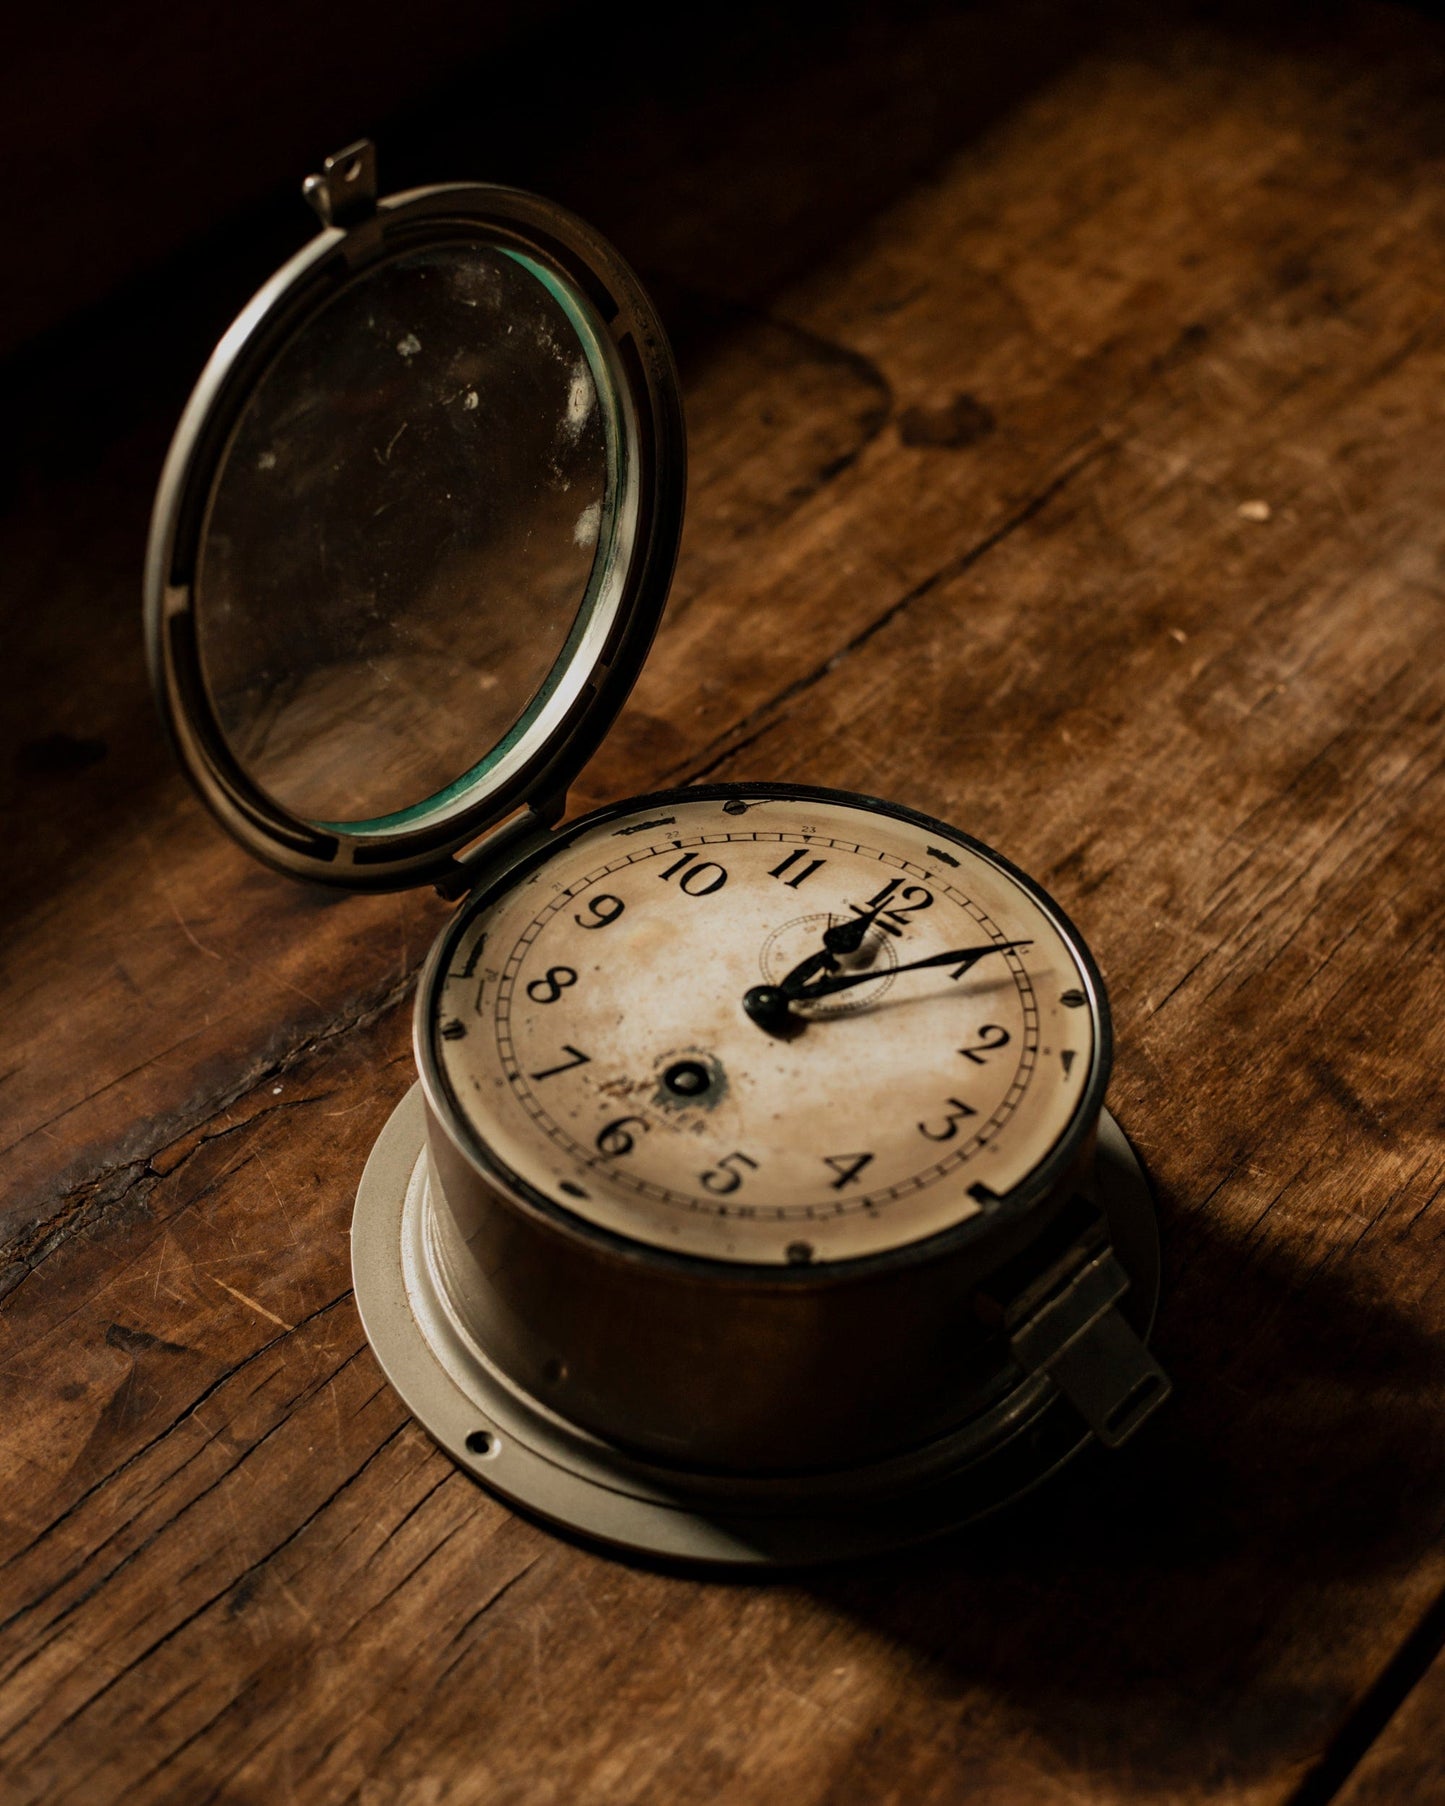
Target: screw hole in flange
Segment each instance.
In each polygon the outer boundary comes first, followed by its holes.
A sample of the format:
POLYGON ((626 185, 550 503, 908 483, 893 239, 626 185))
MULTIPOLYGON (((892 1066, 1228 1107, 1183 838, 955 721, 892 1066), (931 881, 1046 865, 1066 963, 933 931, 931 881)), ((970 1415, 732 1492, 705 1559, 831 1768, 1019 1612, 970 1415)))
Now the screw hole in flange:
POLYGON ((500 1440, 490 1432, 485 1430, 476 1430, 468 1434, 465 1445, 469 1453, 475 1456, 486 1457, 495 1455, 500 1450, 500 1440))

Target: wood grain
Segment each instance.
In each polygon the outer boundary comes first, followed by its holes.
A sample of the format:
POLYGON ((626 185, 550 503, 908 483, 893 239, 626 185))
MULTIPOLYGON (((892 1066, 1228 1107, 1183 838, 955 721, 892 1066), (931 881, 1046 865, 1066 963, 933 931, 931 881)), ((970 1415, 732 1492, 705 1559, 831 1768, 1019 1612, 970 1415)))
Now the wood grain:
MULTIPOLYGON (((1390 1802, 1413 1800, 1429 1801, 1445 1796, 1445 1749, 1439 1731, 1445 1719, 1445 1658, 1438 1656, 1398 1712, 1368 1745, 1338 1797, 1341 1806, 1384 1806, 1390 1802)), ((1439 1626, 1431 1622, 1428 1626, 1434 1646, 1439 1647, 1439 1626)))
MULTIPOLYGON (((1445 191, 1436 111, 1445 40, 1415 14, 1350 7, 1288 30, 1127 11, 1023 71, 980 133, 947 105, 967 84, 951 14, 859 28, 828 54, 771 63, 758 117, 793 118, 792 139, 749 125, 700 147, 675 118, 676 154, 606 222, 670 295, 682 328, 694 457, 691 516, 672 611, 631 705, 572 800, 575 807, 702 775, 807 779, 886 795, 957 821, 1038 875, 1076 918, 1107 969, 1120 1044, 1113 1102, 1155 1174, 1167 1239, 1161 1349, 1179 1393, 1138 1447, 1089 1463, 1003 1519, 906 1558, 761 1587, 675 1577, 583 1552, 521 1520, 458 1474, 407 1418, 367 1350, 348 1291, 346 1233, 355 1176, 410 1073, 405 987, 442 913, 434 900, 321 901, 247 865, 201 818, 152 743, 126 593, 155 421, 31 489, 2 532, 29 597, 15 780, 26 857, 7 874, 6 1219, 15 1259, 0 1324, 7 1471, 0 1539, 0 1771, 7 1800, 815 1803, 1431 1800, 1442 1697, 1428 1658, 1445 1590, 1445 1316, 1441 1286, 1442 582, 1440 536, 1445 191), (852 107, 882 67, 913 72, 923 116, 864 215, 837 206, 852 107), (732 153, 728 196, 674 216, 732 153), (729 256, 749 181, 762 221, 729 256), (79 681, 60 685, 79 621, 88 629, 79 681)), ((567 196, 602 179, 579 150, 567 196)))

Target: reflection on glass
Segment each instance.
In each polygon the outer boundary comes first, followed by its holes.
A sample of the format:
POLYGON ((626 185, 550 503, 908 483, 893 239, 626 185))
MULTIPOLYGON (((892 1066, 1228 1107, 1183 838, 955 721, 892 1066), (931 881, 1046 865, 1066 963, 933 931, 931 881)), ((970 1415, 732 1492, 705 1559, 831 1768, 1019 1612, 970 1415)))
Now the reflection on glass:
POLYGON ((246 407, 213 487, 196 587, 200 655, 226 741, 253 780, 293 813, 318 823, 373 823, 435 799, 490 759, 541 700, 606 552, 615 482, 611 394, 597 387, 606 376, 573 311, 526 264, 501 249, 466 242, 408 254, 362 275, 305 324, 266 372, 246 407))

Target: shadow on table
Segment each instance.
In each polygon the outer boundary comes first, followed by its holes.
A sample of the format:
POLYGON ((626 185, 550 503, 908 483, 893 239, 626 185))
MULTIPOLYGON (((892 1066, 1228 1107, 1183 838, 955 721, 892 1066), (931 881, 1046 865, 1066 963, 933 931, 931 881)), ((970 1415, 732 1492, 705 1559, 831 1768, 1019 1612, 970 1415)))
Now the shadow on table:
MULTIPOLYGON (((1113 1456, 1095 1453, 1009 1511, 926 1549, 806 1579, 807 1589, 859 1623, 915 1651, 924 1663, 919 1681, 860 1755, 870 1773, 907 1774, 909 1745, 949 1724, 964 1749, 969 1717, 1011 1726, 1084 1772, 1105 1770, 1123 1791, 1191 1790, 1227 1779, 1240 1785, 1315 1760, 1425 1608, 1405 1587, 1445 1524, 1445 1443, 1439 1434, 1442 1380, 1439 1346, 1372 1291, 1372 1265, 1340 1255, 1333 1270, 1311 1272, 1216 1233, 1195 1252, 1184 1279, 1166 1287, 1159 1347, 1177 1394, 1133 1445, 1113 1456), (1396 1624, 1385 1625, 1392 1575, 1402 1584, 1396 1624)), ((868 1794, 867 1775, 850 1770, 849 1782, 868 1794)))

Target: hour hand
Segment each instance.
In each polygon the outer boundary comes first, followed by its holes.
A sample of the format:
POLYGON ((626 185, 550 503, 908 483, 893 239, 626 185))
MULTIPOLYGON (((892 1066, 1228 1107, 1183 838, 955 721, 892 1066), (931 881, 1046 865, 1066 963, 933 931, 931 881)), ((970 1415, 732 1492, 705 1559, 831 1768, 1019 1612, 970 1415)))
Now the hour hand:
POLYGON ((837 957, 850 955, 859 951, 868 930, 877 918, 883 906, 831 925, 824 931, 822 949, 808 956, 789 971, 776 987, 755 987, 755 989, 779 989, 790 995, 795 993, 818 973, 833 970, 837 957))
POLYGON ((861 912, 853 918, 831 925, 825 932, 823 938, 825 948, 833 955, 850 955, 859 951, 868 930, 875 922, 884 909, 885 904, 880 904, 870 910, 861 912))
POLYGON ((791 999, 801 994, 817 974, 835 971, 837 957, 845 957, 859 951, 869 928, 873 925, 884 906, 880 904, 872 910, 830 925, 823 933, 823 948, 808 956, 788 971, 778 984, 754 986, 744 995, 743 1006, 750 1018, 770 1033, 783 1035, 798 1019, 791 1017, 789 1005, 791 999))

